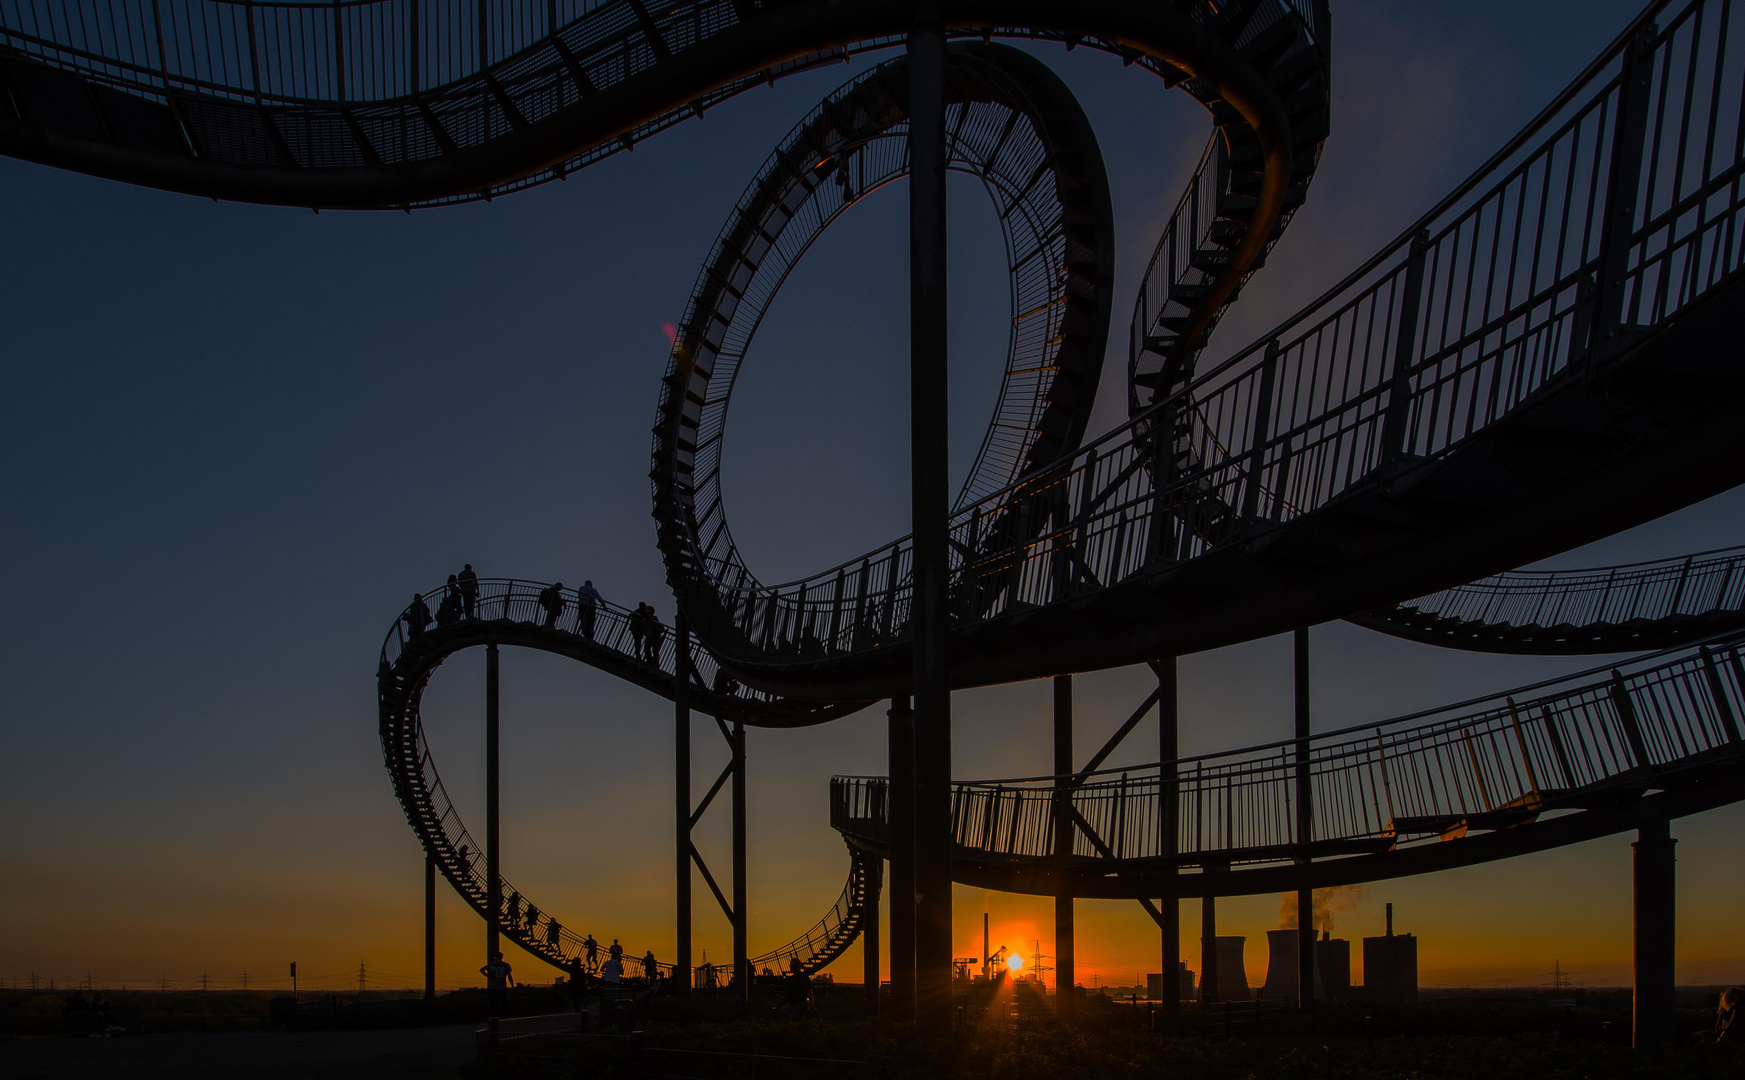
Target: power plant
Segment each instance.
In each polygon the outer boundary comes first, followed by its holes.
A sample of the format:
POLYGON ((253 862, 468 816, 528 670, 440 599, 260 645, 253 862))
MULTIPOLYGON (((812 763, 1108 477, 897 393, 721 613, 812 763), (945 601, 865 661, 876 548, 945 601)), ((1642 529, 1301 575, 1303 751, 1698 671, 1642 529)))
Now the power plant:
POLYGON ((1365 995, 1368 999, 1380 1003, 1410 1005, 1418 1003, 1417 945, 1415 936, 1408 934, 1395 935, 1393 928, 1393 904, 1386 905, 1386 925, 1384 937, 1368 937, 1363 940, 1365 995))

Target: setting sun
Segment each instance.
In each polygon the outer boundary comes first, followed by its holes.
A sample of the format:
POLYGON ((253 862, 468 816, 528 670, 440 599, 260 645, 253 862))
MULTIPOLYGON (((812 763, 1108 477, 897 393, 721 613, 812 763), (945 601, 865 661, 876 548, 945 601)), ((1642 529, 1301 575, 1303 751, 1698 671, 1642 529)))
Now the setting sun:
POLYGON ((1024 960, 1022 956, 1017 954, 1013 954, 1008 957, 1006 962, 1009 970, 1014 973, 1020 972, 1024 964, 1024 960))

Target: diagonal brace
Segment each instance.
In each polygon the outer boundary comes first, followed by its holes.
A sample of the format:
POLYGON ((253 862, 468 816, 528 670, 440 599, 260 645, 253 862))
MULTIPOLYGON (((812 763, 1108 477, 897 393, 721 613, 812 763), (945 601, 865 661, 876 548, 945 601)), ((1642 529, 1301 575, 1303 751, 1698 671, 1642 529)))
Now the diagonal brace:
POLYGON ((695 865, 701 873, 731 925, 738 926, 739 919, 712 875, 705 862, 693 843, 690 847, 690 855, 695 865))
POLYGON ((690 818, 689 826, 694 829, 703 816, 713 800, 731 776, 735 765, 735 760, 731 760, 724 768, 690 818))
POLYGON ((1159 700, 1162 692, 1161 688, 1155 689, 1082 769, 1072 777, 1068 786, 1073 789, 1083 784, 1089 775, 1098 769, 1159 700))
MULTIPOLYGON (((1073 822, 1101 855, 1112 860, 1116 856, 1106 843, 1074 807, 1069 806, 1068 810, 1073 822)), ((1161 910, 1149 898, 1138 898, 1138 902, 1161 928, 1167 929, 1161 910)))

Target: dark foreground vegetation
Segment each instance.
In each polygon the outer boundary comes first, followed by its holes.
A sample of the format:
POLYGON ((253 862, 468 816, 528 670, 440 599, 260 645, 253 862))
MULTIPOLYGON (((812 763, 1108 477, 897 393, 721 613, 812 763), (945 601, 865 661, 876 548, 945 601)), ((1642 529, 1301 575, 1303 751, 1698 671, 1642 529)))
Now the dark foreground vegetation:
MULTIPOLYGON (((610 1027, 596 1023, 587 1037, 569 1033, 517 1038, 504 1037, 497 1055, 477 1069, 479 1080, 658 1076, 771 1080, 907 1080, 948 1076, 968 1080, 1048 1080, 1190 1076, 1198 1080, 1256 1080, 1314 1078, 1369 1080, 1736 1080, 1745 1074, 1745 1048, 1694 1044, 1663 1050, 1629 1049, 1627 996, 1599 994, 1554 999, 1502 996, 1426 1004, 1415 1009, 1330 1008, 1310 1033, 1282 1009, 1263 1015, 1257 1028, 1193 1010, 1176 1027, 1160 1024, 1145 1007, 1092 996, 1070 1023, 1055 1021, 1048 1001, 1013 992, 960 995, 954 1039, 943 1045, 923 1045, 909 1032, 854 1017, 860 998, 853 989, 839 987, 804 1020, 782 1019, 766 1001, 740 1012, 720 1004, 712 1020, 656 1000, 610 1027)), ((1691 1031, 1708 1021, 1694 994, 1683 1018, 1691 1031)))

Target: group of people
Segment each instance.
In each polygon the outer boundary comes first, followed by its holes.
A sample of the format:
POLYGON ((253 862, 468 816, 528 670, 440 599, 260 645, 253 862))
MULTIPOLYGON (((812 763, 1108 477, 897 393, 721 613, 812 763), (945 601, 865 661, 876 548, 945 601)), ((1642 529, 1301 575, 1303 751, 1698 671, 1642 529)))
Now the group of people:
MULTIPOLYGON (((440 628, 479 618, 479 578, 469 562, 457 574, 450 574, 433 616, 427 595, 416 593, 401 618, 409 641, 419 639, 433 622, 440 628)), ((555 630, 573 601, 576 613, 574 633, 590 641, 595 639, 598 610, 604 599, 589 579, 581 586, 567 592, 562 582, 554 582, 539 591, 535 599, 542 614, 541 628, 555 630)), ((642 601, 629 616, 629 631, 635 659, 657 665, 666 632, 652 605, 642 601)), ((511 592, 505 592, 503 617, 507 618, 511 592)))
MULTIPOLYGON (((601 963, 599 944, 591 933, 581 942, 581 948, 567 963, 567 983, 578 1004, 591 976, 597 979, 607 991, 621 988, 625 975, 624 949, 616 938, 606 952, 608 957, 601 963)), ((491 1015, 502 1016, 506 1009, 508 989, 514 986, 512 967, 498 950, 479 972, 485 976, 491 1015)), ((652 988, 660 982, 659 963, 650 948, 639 961, 646 984, 652 988)), ((555 919, 549 919, 546 931, 546 944, 561 951, 561 928, 555 919)), ((509 925, 512 930, 522 925, 519 915, 519 896, 512 893, 509 925)), ((539 913, 529 904, 526 926, 532 929, 539 913)))
POLYGON ((459 573, 449 575, 434 617, 423 594, 415 593, 411 603, 400 619, 406 624, 408 640, 417 640, 434 621, 439 628, 478 618, 479 578, 468 562, 459 573))

